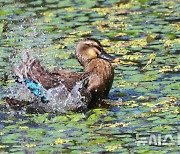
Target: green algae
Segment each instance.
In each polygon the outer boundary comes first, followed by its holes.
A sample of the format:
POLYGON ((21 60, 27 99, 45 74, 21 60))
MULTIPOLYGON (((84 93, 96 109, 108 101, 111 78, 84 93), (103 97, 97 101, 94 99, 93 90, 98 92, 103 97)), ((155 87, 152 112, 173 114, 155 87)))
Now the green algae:
POLYGON ((123 57, 124 61, 115 65, 115 80, 109 96, 112 107, 105 109, 91 109, 85 114, 75 113, 69 112, 63 115, 37 114, 16 114, 10 109, 6 107, 5 102, 0 101, 0 152, 5 153, 24 153, 25 151, 31 153, 56 153, 60 152, 69 153, 156 153, 174 153, 178 152, 178 134, 180 129, 179 124, 179 86, 179 69, 180 61, 179 50, 180 46, 179 33, 179 4, 177 0, 173 1, 169 0, 154 0, 120 1, 118 2, 114 0, 106 1, 92 0, 94 1, 60 1, 54 0, 40 1, 18 1, 11 0, 4 2, 0 1, 1 8, 0 13, 0 96, 2 97, 7 87, 12 85, 14 81, 12 75, 11 66, 19 62, 20 58, 24 51, 30 50, 33 56, 37 57, 41 60, 42 64, 51 69, 55 66, 73 71, 82 71, 82 67, 74 60, 75 45, 78 39, 84 37, 93 37, 99 39, 105 47, 106 51, 119 57, 123 57), (161 144, 156 144, 150 145, 150 142, 138 146, 138 140, 137 136, 146 137, 147 142, 152 134, 162 135, 161 144), (173 138, 174 144, 162 145, 164 136, 171 135, 173 138))

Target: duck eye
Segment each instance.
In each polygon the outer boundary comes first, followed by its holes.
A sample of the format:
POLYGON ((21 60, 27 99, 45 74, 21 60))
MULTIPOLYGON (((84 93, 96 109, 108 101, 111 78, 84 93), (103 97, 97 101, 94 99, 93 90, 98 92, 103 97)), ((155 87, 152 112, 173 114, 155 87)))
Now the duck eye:
POLYGON ((97 55, 100 55, 103 49, 99 46, 94 46, 97 50, 96 49, 97 55))

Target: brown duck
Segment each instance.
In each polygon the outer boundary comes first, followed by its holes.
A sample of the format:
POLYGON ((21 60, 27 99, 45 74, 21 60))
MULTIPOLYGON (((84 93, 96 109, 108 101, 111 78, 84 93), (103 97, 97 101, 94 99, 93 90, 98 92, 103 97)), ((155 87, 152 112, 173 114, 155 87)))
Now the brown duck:
MULTIPOLYGON (((19 80, 25 82, 26 78, 30 82, 41 85, 42 89, 48 90, 63 85, 67 88, 67 91, 71 92, 76 85, 81 82, 82 85, 79 91, 83 99, 84 103, 79 106, 68 107, 72 110, 78 110, 81 106, 90 107, 95 106, 101 104, 101 100, 107 97, 113 82, 114 76, 114 70, 110 62, 116 62, 119 60, 109 55, 104 51, 102 46, 98 40, 91 38, 86 38, 79 41, 76 47, 76 57, 79 62, 84 68, 84 73, 67 72, 67 71, 55 69, 56 70, 48 70, 42 67, 38 59, 36 58, 31 58, 27 55, 25 59, 18 67, 14 67, 14 71, 19 80)), ((34 102, 20 100, 16 100, 7 97, 6 100, 10 106, 25 106, 30 104, 34 102)), ((61 97, 66 97, 66 94, 61 94, 60 93, 61 97)), ((49 102, 46 99, 45 102, 49 102)))

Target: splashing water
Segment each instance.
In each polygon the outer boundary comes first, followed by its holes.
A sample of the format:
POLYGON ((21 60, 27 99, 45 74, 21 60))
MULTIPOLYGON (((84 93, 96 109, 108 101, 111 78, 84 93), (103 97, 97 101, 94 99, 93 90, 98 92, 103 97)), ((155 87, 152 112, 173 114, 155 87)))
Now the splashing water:
POLYGON ((24 53, 28 51, 33 55, 37 56, 37 51, 38 53, 38 58, 41 59, 43 53, 45 48, 47 48, 52 45, 51 39, 48 39, 48 35, 46 35, 43 31, 37 30, 36 25, 37 23, 36 18, 31 18, 27 19, 23 19, 19 20, 16 21, 18 25, 16 26, 15 27, 11 21, 11 25, 10 23, 9 28, 10 33, 6 34, 6 42, 10 42, 9 44, 11 45, 9 49, 12 50, 12 55, 9 61, 15 65, 20 62, 18 61, 21 59, 19 59, 24 53))
POLYGON ((47 106, 50 107, 53 112, 66 112, 68 110, 78 111, 82 110, 83 111, 87 110, 88 100, 86 100, 84 96, 82 96, 80 92, 81 88, 83 88, 84 82, 85 81, 81 81, 79 82, 78 82, 70 92, 69 92, 65 86, 61 83, 60 86, 56 87, 57 88, 52 88, 46 91, 45 97, 49 100, 49 104, 48 102, 47 106))
POLYGON ((38 85, 43 91, 43 93, 44 97, 48 100, 46 102, 42 102, 41 98, 35 95, 30 89, 25 82, 19 83, 13 83, 15 84, 11 86, 10 85, 8 94, 6 94, 6 97, 12 98, 19 101, 26 101, 31 102, 33 103, 26 105, 23 109, 23 110, 32 111, 36 111, 42 113, 42 112, 61 113, 65 112, 69 110, 74 111, 86 111, 88 105, 89 99, 86 99, 86 97, 82 95, 80 91, 84 86, 84 80, 78 82, 77 83, 70 92, 68 90, 64 84, 60 83, 58 87, 52 88, 51 88, 47 90, 42 87, 40 83, 38 85))
MULTIPOLYGON (((38 111, 39 112, 51 112, 55 113, 60 112, 65 112, 68 110, 87 110, 88 100, 86 100, 84 96, 81 95, 80 91, 83 86, 84 82, 85 81, 79 81, 71 91, 68 91, 66 87, 61 82, 58 87, 53 88, 46 90, 39 84, 38 84, 43 90, 44 96, 47 98, 48 102, 44 103, 42 102, 40 98, 33 94, 26 84, 23 82, 22 84, 18 83, 14 83, 10 85, 9 84, 8 90, 5 95, 11 98, 22 101, 26 101, 33 102, 33 103, 24 107, 24 110, 31 110, 32 108, 38 111)), ((9 36, 7 36, 7 40, 10 40, 14 35, 18 35, 18 39, 16 42, 16 46, 15 51, 18 50, 22 51, 20 54, 26 55, 24 53, 28 51, 29 55, 34 55, 40 59, 41 59, 42 49, 47 48, 52 45, 51 42, 49 42, 45 33, 37 31, 37 30, 33 24, 35 19, 31 19, 27 21, 22 21, 18 27, 13 27, 12 32, 13 30, 13 34, 9 34, 9 36), (38 50, 38 54, 39 56, 36 55, 37 54, 37 50, 38 50), (29 29, 28 31, 26 30, 29 29)), ((14 58, 10 59, 10 61, 14 66, 18 65, 19 61, 18 57, 20 57, 19 52, 15 52, 14 58)), ((25 58, 27 57, 23 57, 23 59, 25 58)), ((51 61, 51 59, 48 60, 51 61)))
POLYGON ((32 102, 36 99, 37 99, 35 95, 32 93, 31 92, 25 84, 23 82, 22 84, 18 83, 15 82, 13 85, 9 86, 7 91, 6 92, 5 96, 10 97, 8 98, 13 98, 17 100, 29 101, 32 102))

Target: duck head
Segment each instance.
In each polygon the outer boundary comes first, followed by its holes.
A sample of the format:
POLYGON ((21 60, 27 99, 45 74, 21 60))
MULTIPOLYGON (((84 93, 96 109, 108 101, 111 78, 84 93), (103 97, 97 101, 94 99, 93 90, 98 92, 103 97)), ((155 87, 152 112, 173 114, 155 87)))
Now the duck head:
POLYGON ((91 38, 86 38, 84 39, 79 41, 76 47, 76 56, 78 60, 82 66, 86 66, 92 59, 100 58, 106 60, 110 62, 116 62, 120 61, 116 58, 106 53, 103 48, 101 44, 98 40, 91 38))

